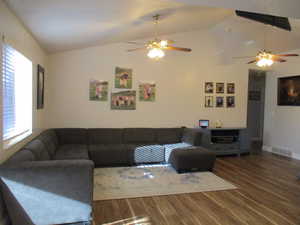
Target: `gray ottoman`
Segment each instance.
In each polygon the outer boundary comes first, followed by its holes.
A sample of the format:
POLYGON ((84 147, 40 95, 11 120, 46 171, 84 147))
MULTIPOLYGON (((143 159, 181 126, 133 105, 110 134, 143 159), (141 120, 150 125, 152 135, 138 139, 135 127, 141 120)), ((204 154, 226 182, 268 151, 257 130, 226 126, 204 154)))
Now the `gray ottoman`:
POLYGON ((216 157, 216 155, 212 152, 200 147, 190 147, 188 148, 178 148, 173 150, 170 156, 169 161, 169 162, 175 170, 179 173, 194 171, 213 171, 213 168, 216 157))

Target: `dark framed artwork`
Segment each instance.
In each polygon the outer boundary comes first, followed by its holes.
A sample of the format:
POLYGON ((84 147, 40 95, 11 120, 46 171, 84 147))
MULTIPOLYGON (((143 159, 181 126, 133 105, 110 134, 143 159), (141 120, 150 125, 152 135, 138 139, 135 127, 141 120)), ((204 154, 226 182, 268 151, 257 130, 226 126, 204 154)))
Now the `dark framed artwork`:
POLYGON ((205 82, 205 93, 206 93, 210 94, 214 92, 214 86, 213 82, 205 82))
POLYGON ((44 107, 44 75, 45 71, 43 67, 39 65, 38 64, 37 73, 37 109, 43 109, 44 107))
POLYGON ((235 94, 235 84, 233 83, 227 83, 227 94, 235 94))
POLYGON ((209 108, 213 107, 213 96, 205 96, 205 107, 209 108))
POLYGON ((224 92, 225 87, 224 83, 216 83, 216 93, 219 94, 223 94, 224 92))
POLYGON ((220 108, 223 107, 224 107, 224 97, 218 96, 216 98, 216 107, 220 108))
POLYGON ((233 96, 227 96, 226 99, 227 106, 228 108, 232 108, 235 107, 235 97, 233 96))
POLYGON ((279 106, 300 106, 300 75, 296 76, 294 76, 278 78, 278 97, 277 101, 279 106))

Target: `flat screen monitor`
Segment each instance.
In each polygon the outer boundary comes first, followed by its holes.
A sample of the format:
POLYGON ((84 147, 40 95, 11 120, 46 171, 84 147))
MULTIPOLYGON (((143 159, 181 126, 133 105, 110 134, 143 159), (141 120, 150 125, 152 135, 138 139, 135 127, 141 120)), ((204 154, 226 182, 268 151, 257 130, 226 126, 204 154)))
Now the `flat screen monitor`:
POLYGON ((204 128, 210 127, 209 126, 209 120, 199 120, 199 127, 204 128))

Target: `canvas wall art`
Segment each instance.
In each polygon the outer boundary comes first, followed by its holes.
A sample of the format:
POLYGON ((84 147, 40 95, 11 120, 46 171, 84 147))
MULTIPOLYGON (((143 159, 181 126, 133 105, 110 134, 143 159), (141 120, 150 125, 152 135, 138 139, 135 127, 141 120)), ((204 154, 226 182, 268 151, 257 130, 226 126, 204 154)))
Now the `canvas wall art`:
POLYGON ((136 108, 136 91, 130 90, 126 91, 120 91, 112 92, 111 95, 111 109, 114 110, 135 110, 136 108))
POLYGON ((217 96, 216 99, 216 107, 221 108, 219 107, 224 107, 224 97, 217 96))
POLYGON ((233 96, 227 96, 226 98, 227 106, 228 108, 232 108, 235 107, 235 97, 233 96))
POLYGON ((205 107, 210 107, 208 108, 213 107, 213 96, 205 96, 205 107))
POLYGON ((142 101, 154 102, 156 97, 156 84, 153 82, 140 82, 139 87, 139 100, 142 101))
POLYGON ((225 87, 224 83, 216 83, 216 93, 220 94, 224 93, 224 85, 225 87))
POLYGON ((44 75, 45 71, 43 67, 39 65, 38 64, 37 73, 37 109, 43 109, 44 107, 44 75))
POLYGON ((300 106, 300 76, 293 76, 291 77, 283 77, 278 79, 278 105, 281 106, 300 106))
POLYGON ((214 87, 213 82, 205 82, 205 93, 213 93, 214 91, 214 87))
POLYGON ((227 94, 235 94, 235 84, 233 83, 227 83, 227 94))
POLYGON ((132 69, 117 67, 116 66, 115 73, 115 88, 127 89, 131 89, 132 87, 132 69))
POLYGON ((102 81, 91 79, 89 85, 89 97, 90 101, 107 101, 108 99, 108 82, 106 81, 102 81))

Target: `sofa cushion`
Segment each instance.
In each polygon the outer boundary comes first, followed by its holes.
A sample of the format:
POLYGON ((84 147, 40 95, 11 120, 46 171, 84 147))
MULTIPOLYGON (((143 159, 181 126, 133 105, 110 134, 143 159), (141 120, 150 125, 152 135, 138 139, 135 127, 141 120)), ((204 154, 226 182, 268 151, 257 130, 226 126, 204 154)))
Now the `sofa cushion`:
POLYGON ((155 134, 155 129, 149 128, 127 128, 125 129, 124 130, 124 143, 133 143, 131 144, 138 143, 155 143, 156 139, 155 134))
POLYGON ((35 158, 35 160, 40 161, 50 160, 50 157, 45 145, 39 138, 36 138, 24 146, 24 149, 28 150, 32 152, 35 158))
POLYGON ((85 159, 89 160, 88 149, 86 145, 76 145, 69 144, 65 145, 59 146, 53 159, 56 160, 70 160, 85 159))
POLYGON ((201 144, 202 134, 200 130, 198 129, 188 128, 184 128, 183 131, 182 142, 188 143, 195 146, 200 146, 201 144))
POLYGON ((187 148, 192 146, 191 144, 187 143, 176 143, 172 144, 168 144, 164 145, 165 151, 165 162, 169 162, 169 159, 170 155, 174 149, 181 148, 187 148))
POLYGON ((131 148, 127 148, 127 146, 122 144, 110 144, 102 145, 98 144, 100 145, 90 145, 89 148, 89 153, 91 158, 94 162, 96 167, 105 166, 109 166, 132 165, 132 155, 131 148))
POLYGON ((91 144, 122 144, 123 133, 123 129, 105 128, 101 128, 97 129, 88 129, 88 143, 91 144))
POLYGON ((3 197, 3 191, 1 187, 0 188, 1 191, 0 196, 0 224, 3 225, 10 225, 11 223, 10 219, 8 215, 7 206, 5 204, 3 197))
POLYGON ((12 155, 4 164, 7 165, 11 165, 9 164, 13 165, 14 163, 14 165, 22 162, 29 161, 33 161, 35 160, 35 156, 34 155, 31 151, 24 149, 21 150, 12 155))
POLYGON ((160 144, 168 144, 181 142, 182 132, 182 128, 160 128, 156 129, 157 142, 160 144))
POLYGON ((54 130, 46 130, 40 134, 39 139, 44 143, 49 154, 51 158, 53 157, 56 151, 58 146, 58 142, 56 134, 54 130))
POLYGON ((59 129, 54 129, 56 133, 59 145, 72 144, 79 144, 83 145, 87 144, 87 129, 81 128, 57 128, 59 129))

